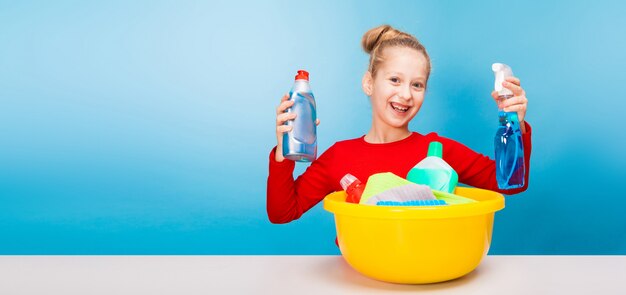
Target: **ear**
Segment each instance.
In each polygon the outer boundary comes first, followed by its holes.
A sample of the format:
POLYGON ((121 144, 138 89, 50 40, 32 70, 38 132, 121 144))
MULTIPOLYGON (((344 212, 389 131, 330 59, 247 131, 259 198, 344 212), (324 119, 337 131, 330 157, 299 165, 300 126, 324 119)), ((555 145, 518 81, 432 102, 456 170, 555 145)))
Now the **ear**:
POLYGON ((366 71, 362 79, 362 88, 365 93, 367 96, 371 96, 373 92, 373 78, 370 71, 366 71))

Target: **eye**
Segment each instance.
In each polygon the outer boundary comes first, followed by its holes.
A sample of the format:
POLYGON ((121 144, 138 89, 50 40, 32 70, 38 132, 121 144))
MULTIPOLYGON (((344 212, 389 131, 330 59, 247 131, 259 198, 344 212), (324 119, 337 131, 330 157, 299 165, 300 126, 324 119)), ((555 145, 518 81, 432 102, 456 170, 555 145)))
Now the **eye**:
POLYGON ((422 83, 418 82, 416 83, 415 84, 414 82, 413 87, 418 88, 424 88, 424 85, 422 83))
POLYGON ((394 83, 398 83, 400 82, 399 78, 395 77, 391 77, 389 80, 394 83))

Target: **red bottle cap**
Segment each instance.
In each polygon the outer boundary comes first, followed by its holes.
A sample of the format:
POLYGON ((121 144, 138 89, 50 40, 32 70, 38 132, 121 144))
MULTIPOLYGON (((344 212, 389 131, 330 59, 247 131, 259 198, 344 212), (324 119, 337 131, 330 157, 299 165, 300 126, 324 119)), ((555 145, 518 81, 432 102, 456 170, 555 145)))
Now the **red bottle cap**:
POLYGON ((303 70, 298 70, 298 74, 295 76, 295 80, 309 80, 309 73, 307 71, 303 70))

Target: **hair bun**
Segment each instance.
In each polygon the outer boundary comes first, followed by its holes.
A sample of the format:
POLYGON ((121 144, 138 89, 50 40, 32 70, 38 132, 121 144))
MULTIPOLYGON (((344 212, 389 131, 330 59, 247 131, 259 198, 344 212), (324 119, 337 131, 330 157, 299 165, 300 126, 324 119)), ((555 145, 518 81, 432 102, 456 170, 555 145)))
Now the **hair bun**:
POLYGON ((412 35, 402 32, 396 29, 389 25, 382 25, 371 29, 364 34, 362 40, 362 46, 365 52, 369 54, 373 52, 375 48, 385 41, 395 39, 412 39, 417 40, 412 35))
POLYGON ((423 54, 427 61, 427 78, 430 73, 431 68, 430 59, 424 47, 417 38, 410 34, 398 30, 389 25, 381 25, 367 31, 362 38, 361 44, 365 52, 370 55, 368 70, 374 77, 376 74, 378 66, 384 60, 383 55, 384 48, 397 46, 415 49, 423 54))
POLYGON ((387 25, 381 25, 383 26, 376 27, 369 30, 363 35, 362 40, 362 46, 365 52, 369 54, 373 51, 376 46, 380 43, 382 35, 384 35, 388 30, 392 28, 391 26, 387 25))

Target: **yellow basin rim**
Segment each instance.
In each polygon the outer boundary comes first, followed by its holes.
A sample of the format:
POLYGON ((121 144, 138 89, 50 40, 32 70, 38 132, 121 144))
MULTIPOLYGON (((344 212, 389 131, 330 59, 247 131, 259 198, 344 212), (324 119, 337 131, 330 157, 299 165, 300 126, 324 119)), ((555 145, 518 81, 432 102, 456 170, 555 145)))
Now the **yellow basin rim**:
POLYGON ((474 203, 457 205, 437 206, 418 206, 414 207, 400 206, 386 206, 364 205, 356 204, 345 202, 346 195, 344 191, 340 191, 332 193, 326 196, 324 200, 324 209, 337 215, 343 215, 357 217, 372 218, 395 219, 428 219, 451 218, 464 217, 487 214, 500 210, 504 208, 504 197, 499 193, 487 190, 472 188, 457 187, 455 194, 465 197, 473 199, 480 202, 474 203))

